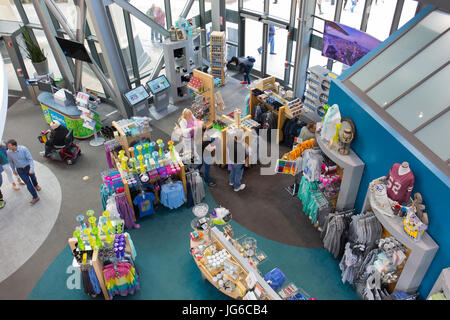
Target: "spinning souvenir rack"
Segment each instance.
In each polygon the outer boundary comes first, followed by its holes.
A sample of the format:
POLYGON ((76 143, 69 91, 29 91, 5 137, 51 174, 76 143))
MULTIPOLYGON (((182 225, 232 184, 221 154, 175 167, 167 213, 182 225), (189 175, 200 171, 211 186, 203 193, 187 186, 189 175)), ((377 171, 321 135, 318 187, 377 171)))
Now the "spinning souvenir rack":
POLYGON ((205 122, 207 128, 212 128, 213 123, 216 119, 216 106, 214 90, 214 78, 210 75, 201 71, 194 69, 193 74, 187 86, 191 92, 194 98, 194 100, 191 106, 191 110, 196 118, 205 122))

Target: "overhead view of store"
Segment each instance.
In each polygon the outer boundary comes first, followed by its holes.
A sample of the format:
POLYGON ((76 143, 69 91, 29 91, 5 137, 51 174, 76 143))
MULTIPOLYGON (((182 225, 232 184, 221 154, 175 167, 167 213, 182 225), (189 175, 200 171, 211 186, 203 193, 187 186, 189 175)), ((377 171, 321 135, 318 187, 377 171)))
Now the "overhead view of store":
POLYGON ((450 2, 435 0, 0 0, 0 135, 0 300, 225 300, 229 301, 310 300, 450 300, 450 240, 446 227, 450 222, 446 200, 450 197, 450 56, 450 2))

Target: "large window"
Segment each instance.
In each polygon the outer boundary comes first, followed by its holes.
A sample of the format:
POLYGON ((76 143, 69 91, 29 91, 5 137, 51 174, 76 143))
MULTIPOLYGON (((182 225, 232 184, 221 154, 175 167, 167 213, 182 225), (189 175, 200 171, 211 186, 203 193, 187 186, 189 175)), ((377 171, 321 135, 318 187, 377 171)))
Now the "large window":
POLYGON ((13 0, 0 0, 0 20, 19 21, 21 21, 20 16, 14 3, 13 0))
POLYGON ((416 9, 418 4, 417 0, 405 0, 403 6, 402 12, 401 14, 399 23, 398 28, 400 28, 411 19, 414 17, 416 9))
POLYGON ((263 24, 257 21, 250 19, 246 19, 245 26, 245 56, 252 56, 257 60, 254 64, 254 69, 260 71, 261 71, 261 62, 262 58, 258 51, 258 49, 262 47, 263 31, 263 24))
POLYGON ((382 41, 386 39, 389 35, 392 21, 394 14, 396 6, 397 0, 392 0, 384 1, 378 0, 377 2, 373 1, 369 16, 367 28, 366 32, 376 38, 382 41))
POLYGON ((290 16, 291 8, 291 0, 281 0, 276 2, 278 3, 275 3, 271 0, 270 0, 269 5, 269 15, 281 18, 285 20, 289 20, 290 16))
POLYGON ((274 54, 271 54, 271 45, 269 40, 268 46, 267 59, 267 73, 276 77, 280 79, 284 79, 285 68, 284 65, 286 58, 286 52, 288 31, 283 28, 275 27, 275 35, 273 40, 274 54))

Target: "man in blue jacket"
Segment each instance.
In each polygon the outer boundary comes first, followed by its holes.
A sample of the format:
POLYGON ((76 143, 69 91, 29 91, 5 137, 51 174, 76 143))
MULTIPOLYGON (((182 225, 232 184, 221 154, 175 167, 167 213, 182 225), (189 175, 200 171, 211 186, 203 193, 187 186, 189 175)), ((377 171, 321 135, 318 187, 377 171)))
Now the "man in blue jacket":
POLYGON ((235 64, 239 69, 239 71, 243 73, 244 77, 244 81, 239 82, 242 84, 250 84, 250 73, 254 65, 255 60, 256 59, 250 56, 244 57, 239 57, 233 56, 230 61, 229 63, 235 63, 235 64))

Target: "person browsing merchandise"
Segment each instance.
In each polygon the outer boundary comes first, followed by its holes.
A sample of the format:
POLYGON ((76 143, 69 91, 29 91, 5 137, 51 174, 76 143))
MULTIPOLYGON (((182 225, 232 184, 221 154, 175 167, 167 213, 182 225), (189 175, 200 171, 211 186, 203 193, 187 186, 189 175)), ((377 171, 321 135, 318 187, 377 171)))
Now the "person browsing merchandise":
POLYGON ((249 148, 245 143, 242 131, 238 130, 233 134, 234 136, 232 140, 228 142, 228 163, 230 167, 229 185, 234 187, 234 191, 237 192, 242 190, 245 188, 245 184, 241 184, 242 179, 245 165, 249 159, 249 148))
POLYGON ((309 140, 316 137, 315 136, 316 124, 313 122, 311 122, 309 123, 301 129, 301 131, 299 135, 299 138, 303 141, 309 140))
POLYGON ((32 200, 30 202, 32 205, 39 201, 40 199, 36 191, 40 191, 42 189, 38 184, 35 173, 34 169, 34 161, 28 148, 22 145, 18 145, 16 140, 12 139, 7 141, 7 145, 8 149, 7 154, 8 159, 15 176, 19 175, 21 179, 25 182, 28 190, 32 196, 32 200))

